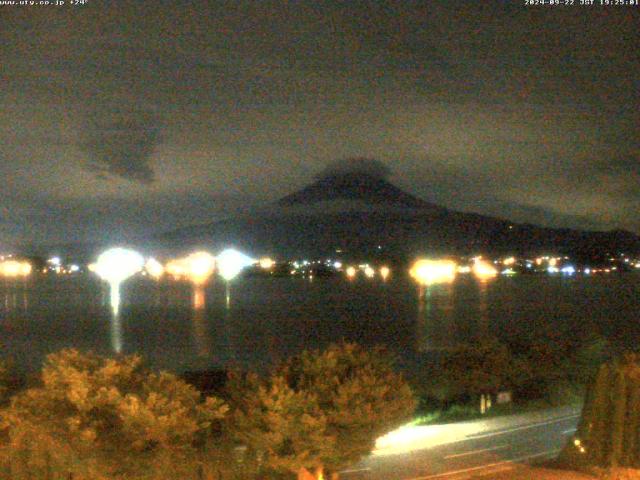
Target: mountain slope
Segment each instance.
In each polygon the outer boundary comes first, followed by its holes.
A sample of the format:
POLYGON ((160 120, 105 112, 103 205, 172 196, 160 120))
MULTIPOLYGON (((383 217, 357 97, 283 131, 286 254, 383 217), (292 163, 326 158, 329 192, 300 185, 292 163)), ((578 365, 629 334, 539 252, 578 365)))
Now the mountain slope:
POLYGON ((389 205, 411 208, 432 208, 432 205, 412 195, 407 193, 385 180, 365 173, 354 172, 337 175, 332 175, 321 178, 312 184, 279 200, 277 204, 282 207, 298 205, 306 205, 324 201, 346 200, 355 201, 362 201, 370 204, 389 205))
POLYGON ((606 232, 587 232, 565 229, 553 229, 514 223, 507 220, 470 213, 456 212, 424 201, 402 190, 380 177, 361 172, 348 172, 328 175, 274 203, 253 211, 208 224, 181 229, 156 237, 158 244, 171 249, 183 249, 196 247, 219 248, 230 245, 256 252, 276 254, 284 256, 311 255, 332 255, 338 250, 362 256, 382 253, 400 258, 409 258, 421 253, 464 254, 505 252, 519 253, 558 252, 589 258, 604 256, 610 252, 640 252, 640 238, 632 233, 620 231, 606 232))

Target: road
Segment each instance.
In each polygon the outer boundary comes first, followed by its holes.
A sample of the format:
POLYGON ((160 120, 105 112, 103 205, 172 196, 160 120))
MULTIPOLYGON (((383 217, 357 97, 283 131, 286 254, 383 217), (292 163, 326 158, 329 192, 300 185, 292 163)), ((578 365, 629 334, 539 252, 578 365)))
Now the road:
POLYGON ((340 477, 346 480, 459 480, 470 478, 480 478, 517 468, 519 464, 539 461, 555 457, 575 431, 580 412, 579 408, 564 407, 531 413, 444 425, 402 428, 379 439, 372 455, 352 468, 341 472, 340 477))

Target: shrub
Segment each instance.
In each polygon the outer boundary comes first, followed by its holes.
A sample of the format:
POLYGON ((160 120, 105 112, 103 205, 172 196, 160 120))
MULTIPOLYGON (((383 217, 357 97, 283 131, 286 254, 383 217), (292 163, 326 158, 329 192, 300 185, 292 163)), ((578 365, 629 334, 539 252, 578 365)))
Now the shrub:
POLYGON ((606 468, 629 467, 634 468, 640 465, 640 360, 636 354, 628 354, 619 359, 602 365, 593 383, 589 388, 582 415, 575 437, 564 450, 562 457, 568 463, 582 467, 592 466, 606 468))
POLYGON ((232 402, 236 408, 234 416, 238 439, 263 458, 266 466, 275 470, 296 472, 302 468, 316 469, 318 473, 325 467, 333 471, 357 461, 372 451, 377 438, 411 418, 416 405, 411 389, 401 376, 393 371, 391 358, 381 350, 367 351, 357 345, 345 343, 331 346, 323 351, 305 351, 280 365, 264 380, 252 375, 232 383, 232 402))
POLYGON ((129 356, 113 359, 69 349, 48 356, 42 371, 42 385, 17 394, 9 407, 2 412, 2 425, 6 438, 5 459, 11 467, 12 478, 17 478, 24 472, 30 473, 28 478, 46 477, 52 472, 71 472, 79 478, 144 478, 152 473, 155 479, 179 473, 174 470, 194 467, 199 452, 205 447, 212 426, 224 417, 228 407, 220 399, 209 397, 203 400, 195 389, 171 374, 150 372, 143 367, 140 356, 129 356))

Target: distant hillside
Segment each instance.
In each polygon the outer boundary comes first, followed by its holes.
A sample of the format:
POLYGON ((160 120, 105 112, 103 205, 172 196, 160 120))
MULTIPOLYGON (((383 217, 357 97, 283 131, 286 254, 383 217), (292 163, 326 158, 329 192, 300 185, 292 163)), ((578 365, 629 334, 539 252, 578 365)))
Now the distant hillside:
POLYGON ((597 232, 544 228, 476 214, 453 211, 424 201, 400 189, 382 178, 360 172, 347 172, 326 176, 272 204, 248 213, 208 224, 185 228, 164 234, 155 238, 159 246, 171 249, 184 249, 199 246, 214 248, 233 245, 256 252, 286 255, 331 255, 337 250, 360 255, 383 254, 406 258, 423 253, 463 254, 503 252, 522 253, 550 252, 567 253, 587 258, 603 256, 609 252, 640 252, 640 237, 625 231, 597 232))
POLYGON ((360 201, 375 205, 387 205, 410 208, 437 208, 414 196, 407 193, 385 180, 365 173, 354 172, 324 177, 299 191, 286 196, 277 202, 279 206, 309 205, 321 202, 340 200, 360 201))

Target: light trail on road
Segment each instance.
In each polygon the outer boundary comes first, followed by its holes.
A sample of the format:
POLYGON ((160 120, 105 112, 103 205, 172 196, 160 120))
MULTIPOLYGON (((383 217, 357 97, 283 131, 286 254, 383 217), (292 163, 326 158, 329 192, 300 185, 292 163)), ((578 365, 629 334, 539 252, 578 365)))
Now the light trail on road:
POLYGON ((341 476, 347 480, 427 480, 431 479, 456 480, 486 476, 517 468, 519 463, 531 463, 556 456, 576 429, 580 409, 575 407, 565 407, 538 412, 443 425, 425 426, 406 426, 388 434, 378 440, 375 451, 368 458, 349 469, 341 472, 341 476))

